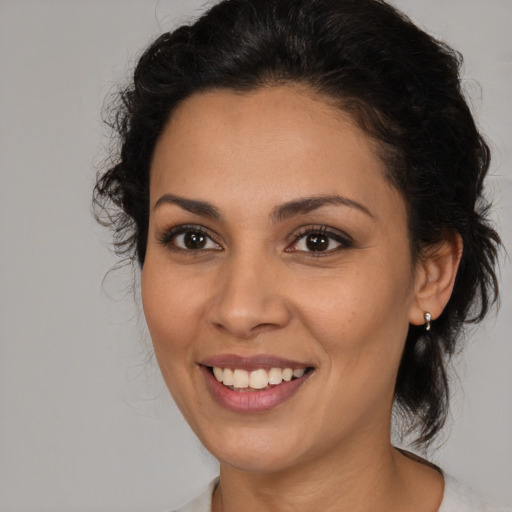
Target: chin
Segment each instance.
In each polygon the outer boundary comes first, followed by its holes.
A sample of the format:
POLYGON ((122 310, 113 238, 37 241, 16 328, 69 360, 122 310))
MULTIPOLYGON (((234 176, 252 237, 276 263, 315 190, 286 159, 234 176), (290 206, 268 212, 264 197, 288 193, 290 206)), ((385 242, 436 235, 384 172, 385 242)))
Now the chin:
POLYGON ((300 443, 294 443, 289 436, 285 439, 270 431, 267 435, 263 432, 259 432, 257 427, 246 430, 246 435, 239 431, 233 433, 234 435, 225 434, 213 440, 209 434, 209 440, 203 439, 203 443, 206 447, 220 462, 240 471, 263 473, 273 473, 285 470, 294 464, 299 455, 299 448, 304 451, 304 445, 300 443))

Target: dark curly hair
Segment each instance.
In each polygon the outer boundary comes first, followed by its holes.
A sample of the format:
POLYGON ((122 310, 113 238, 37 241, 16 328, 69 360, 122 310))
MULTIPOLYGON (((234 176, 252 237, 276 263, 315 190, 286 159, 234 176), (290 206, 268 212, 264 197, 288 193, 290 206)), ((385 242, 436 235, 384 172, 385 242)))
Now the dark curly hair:
POLYGON ((210 89, 224 89, 242 92, 280 83, 302 84, 334 101, 341 110, 349 114, 377 144, 379 155, 386 165, 388 179, 401 193, 408 207, 409 234, 413 258, 421 257, 423 250, 459 233, 463 242, 463 253, 451 299, 428 333, 421 327, 410 325, 396 384, 395 405, 406 419, 409 432, 416 432, 416 445, 428 444, 442 428, 447 415, 448 399, 447 362, 457 349, 465 322, 479 322, 499 296, 495 269, 500 240, 487 219, 488 205, 483 197, 483 184, 490 162, 489 148, 478 131, 462 92, 459 77, 462 56, 416 27, 405 15, 381 0, 222 0, 194 23, 161 35, 141 56, 134 73, 133 82, 119 94, 111 124, 118 135, 115 158, 98 176, 94 196, 97 217, 113 228, 116 252, 144 264, 149 214, 149 179, 151 159, 157 141, 170 115, 181 101, 195 93, 210 89))

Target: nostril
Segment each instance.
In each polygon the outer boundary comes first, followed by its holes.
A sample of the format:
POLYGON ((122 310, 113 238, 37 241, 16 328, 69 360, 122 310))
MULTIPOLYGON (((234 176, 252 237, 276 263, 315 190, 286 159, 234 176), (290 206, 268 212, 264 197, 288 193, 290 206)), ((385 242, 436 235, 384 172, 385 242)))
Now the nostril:
POLYGON ((227 319, 223 322, 214 322, 214 326, 218 329, 236 338, 240 341, 251 341, 260 334, 280 328, 280 324, 274 324, 269 322, 259 323, 246 318, 239 318, 235 319, 227 319))
POLYGON ((278 284, 276 279, 270 279, 267 273, 257 272, 253 264, 249 270, 245 266, 242 270, 241 265, 229 268, 229 275, 218 286, 207 311, 208 319, 215 328, 230 334, 240 340, 245 341, 251 340, 260 333, 285 326, 289 322, 290 316, 287 303, 276 288, 278 284))

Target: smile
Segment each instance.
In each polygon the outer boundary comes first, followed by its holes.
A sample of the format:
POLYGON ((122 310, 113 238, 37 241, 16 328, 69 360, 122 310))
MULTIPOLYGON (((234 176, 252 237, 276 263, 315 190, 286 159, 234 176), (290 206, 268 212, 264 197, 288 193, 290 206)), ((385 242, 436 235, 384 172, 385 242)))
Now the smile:
POLYGON ((227 356, 217 356, 201 362, 199 366, 205 380, 206 386, 213 399, 224 408, 234 412, 245 413, 254 413, 267 412, 286 402, 294 396, 314 372, 314 368, 305 364, 269 356, 243 357, 229 355, 227 356))
POLYGON ((233 390, 241 390, 252 391, 270 389, 270 387, 279 385, 283 382, 289 382, 294 379, 302 377, 306 371, 306 368, 300 368, 296 369, 288 368, 272 368, 268 371, 261 368, 250 372, 244 369, 221 368, 215 365, 212 369, 214 375, 218 382, 222 383, 227 387, 233 390))

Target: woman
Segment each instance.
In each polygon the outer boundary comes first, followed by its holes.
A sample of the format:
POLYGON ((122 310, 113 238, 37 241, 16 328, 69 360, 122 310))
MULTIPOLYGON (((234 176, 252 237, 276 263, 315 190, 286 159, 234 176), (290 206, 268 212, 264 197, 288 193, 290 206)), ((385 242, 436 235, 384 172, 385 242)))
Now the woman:
POLYGON ((477 130, 459 86, 459 55, 433 39, 386 3, 374 0, 244 0, 220 2, 192 25, 161 36, 140 58, 132 85, 123 93, 117 123, 122 145, 118 162, 99 177, 94 197, 100 206, 119 208, 111 216, 118 252, 136 257, 142 269, 142 296, 145 314, 162 374, 179 408, 201 441, 220 461, 220 479, 183 511, 279 510, 442 511, 488 510, 483 502, 436 467, 390 445, 392 410, 403 419, 403 429, 415 435, 417 445, 427 445, 441 430, 447 414, 448 392, 446 364, 456 349, 464 324, 482 320, 499 292, 494 269, 500 240, 487 219, 482 185, 489 165, 489 150, 477 130))

